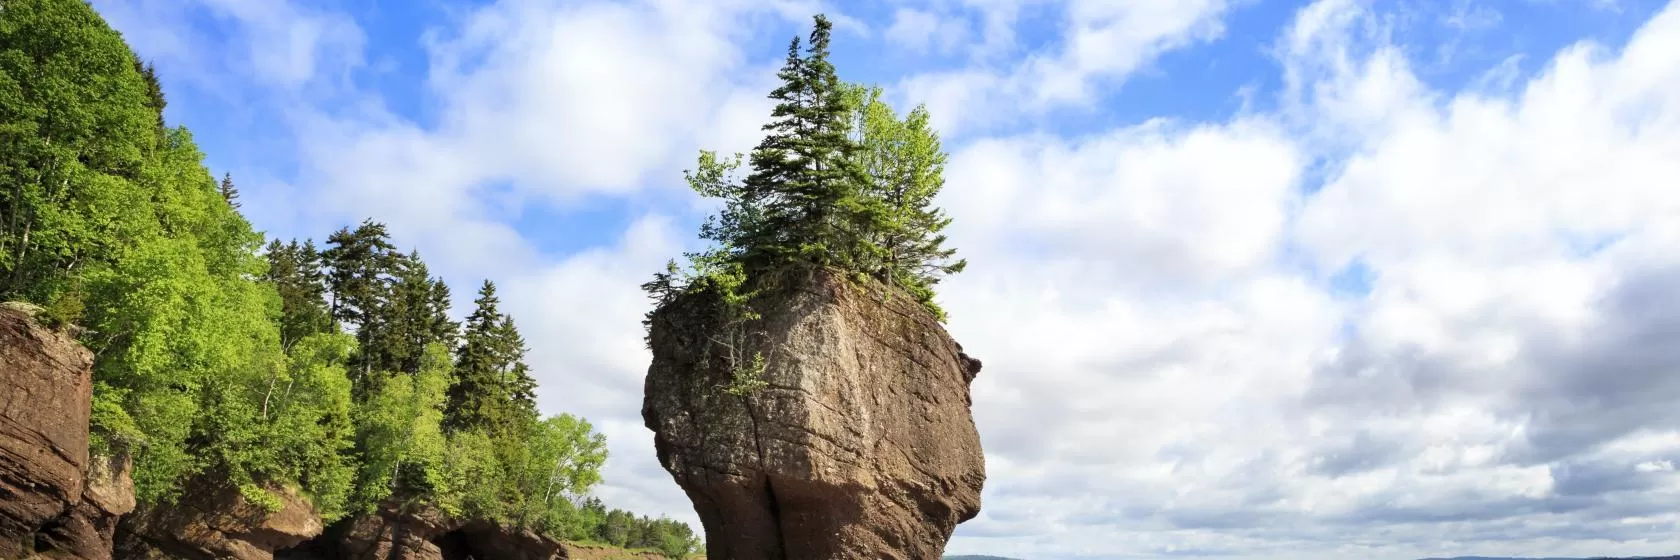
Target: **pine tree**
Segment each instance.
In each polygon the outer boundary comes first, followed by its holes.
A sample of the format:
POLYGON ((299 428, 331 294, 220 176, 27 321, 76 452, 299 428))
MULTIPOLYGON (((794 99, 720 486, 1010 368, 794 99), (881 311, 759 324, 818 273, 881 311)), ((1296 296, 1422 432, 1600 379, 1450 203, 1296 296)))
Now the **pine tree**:
POLYGON ((486 279, 475 300, 475 309, 467 319, 461 345, 456 356, 453 382, 450 387, 444 415, 444 428, 450 431, 490 427, 497 419, 498 381, 502 351, 498 346, 497 327, 502 323, 494 283, 486 279))
POLYGON ((222 198, 231 206, 236 209, 241 207, 241 203, 237 202, 239 196, 238 191, 231 179, 231 173, 225 173, 218 187, 218 191, 222 198))
POLYGON ((301 245, 295 239, 284 245, 277 240, 271 241, 266 250, 270 265, 265 279, 275 287, 281 298, 282 306, 280 325, 282 347, 288 349, 301 339, 310 335, 327 332, 331 329, 331 317, 326 305, 326 278, 322 268, 322 260, 312 241, 307 240, 301 245))
MULTIPOLYGON (((791 265, 830 267, 862 277, 866 275, 907 292, 943 321, 944 313, 933 301, 933 288, 944 276, 962 271, 966 263, 944 246, 949 218, 932 202, 942 187, 946 157, 924 107, 918 107, 902 120, 881 100, 881 90, 841 83, 829 58, 831 23, 818 14, 807 48, 802 54, 798 37, 790 43, 778 86, 769 96, 777 102, 763 140, 743 163, 742 156, 721 157, 715 152, 701 151, 696 170, 685 171, 685 179, 701 196, 721 199, 724 207, 701 225, 700 237, 714 243, 708 250, 685 254, 693 268, 682 274, 674 261, 642 287, 662 306, 683 292, 706 291, 719 295, 729 332, 739 333, 755 316, 750 304, 775 283, 761 281, 767 274, 791 265), (751 169, 744 179, 735 177, 744 162, 751 169)), ((726 360, 738 366, 751 357, 730 355, 726 360)), ((737 342, 720 342, 727 347, 740 346, 737 342)))
POLYGON ((796 261, 821 266, 847 266, 860 256, 857 222, 865 209, 857 199, 857 188, 864 175, 852 156, 857 146, 846 138, 848 106, 832 64, 828 61, 831 23, 819 14, 805 54, 801 57, 797 38, 790 44, 785 65, 777 74, 783 83, 769 95, 778 102, 772 113, 773 121, 763 126, 767 134, 749 157, 752 171, 738 188, 726 187, 709 194, 739 199, 726 207, 723 216, 703 229, 703 236, 721 243, 728 251, 738 251, 739 260, 750 270, 762 270, 796 261))
POLYGON ((392 272, 396 269, 400 255, 396 253, 384 225, 368 219, 355 230, 342 228, 328 237, 329 248, 321 253, 329 271, 327 275, 330 298, 330 315, 337 329, 347 324, 354 326, 359 349, 349 368, 356 400, 360 402, 367 394, 377 360, 377 347, 373 342, 386 326, 380 321, 386 317, 381 313, 391 296, 394 279, 392 272))
POLYGON ((535 383, 524 360, 526 347, 511 318, 498 310, 499 303, 493 282, 486 279, 475 300, 475 310, 468 318, 456 359, 454 377, 445 411, 445 427, 451 431, 482 430, 496 438, 517 436, 537 418, 534 396, 535 383))
POLYGON ((448 317, 449 289, 440 279, 431 277, 427 268, 416 252, 395 259, 395 268, 388 298, 380 303, 376 319, 369 322, 371 329, 367 337, 370 345, 366 352, 371 369, 409 373, 417 372, 426 345, 437 343, 453 348, 459 325, 448 317))
POLYGON ((133 60, 134 67, 141 75, 145 85, 145 91, 147 98, 147 105, 155 115, 157 129, 161 130, 166 127, 163 114, 167 104, 166 98, 164 93, 154 65, 149 62, 144 62, 136 55, 133 60))
POLYGON ((536 383, 530 374, 528 365, 524 361, 527 350, 523 337, 519 333, 511 316, 503 315, 496 329, 495 334, 500 353, 500 373, 498 377, 499 392, 506 401, 507 416, 504 420, 504 431, 521 427, 537 419, 535 396, 536 383))

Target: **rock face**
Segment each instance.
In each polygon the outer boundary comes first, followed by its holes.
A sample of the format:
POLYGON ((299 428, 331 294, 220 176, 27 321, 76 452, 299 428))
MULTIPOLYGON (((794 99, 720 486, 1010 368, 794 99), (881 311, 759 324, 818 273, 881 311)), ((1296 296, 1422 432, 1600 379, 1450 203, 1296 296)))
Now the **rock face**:
MULTIPOLYGON (((462 560, 469 559, 542 560, 558 560, 567 558, 563 543, 527 530, 512 530, 482 521, 463 522, 451 519, 428 507, 402 508, 391 503, 374 514, 361 516, 346 523, 323 540, 338 542, 337 555, 320 555, 345 560, 384 560, 398 558, 406 560, 462 560)), ((319 548, 332 549, 330 542, 319 548)))
POLYGON ((136 505, 131 474, 131 462, 127 456, 107 457, 94 456, 91 460, 81 503, 74 507, 53 526, 38 537, 39 547, 54 556, 96 560, 104 560, 112 557, 114 537, 121 517, 133 511, 136 505))
POLYGON ((176 504, 149 508, 123 519, 117 545, 117 555, 122 558, 156 558, 272 560, 275 551, 290 548, 322 534, 323 525, 308 500, 294 492, 271 490, 282 502, 283 508, 273 514, 245 500, 236 489, 211 483, 188 484, 192 490, 176 504))
POLYGON ((653 358, 646 380, 643 413, 646 426, 654 431, 658 458, 693 502, 706 530, 708 557, 738 559, 886 558, 912 560, 938 558, 956 525, 977 516, 985 474, 979 438, 971 416, 969 387, 981 364, 965 355, 932 315, 907 297, 878 288, 863 287, 821 270, 796 281, 781 295, 758 302, 760 338, 749 342, 744 356, 760 351, 765 358, 764 388, 739 396, 724 391, 734 374, 723 361, 714 301, 706 295, 685 295, 655 311, 649 328, 653 358))
POLYGON ((29 305, 0 304, 0 558, 11 558, 38 553, 45 556, 99 559, 109 558, 112 532, 117 517, 133 509, 134 503, 127 459, 89 458, 89 421, 92 385, 92 355, 70 336, 37 325, 29 305))

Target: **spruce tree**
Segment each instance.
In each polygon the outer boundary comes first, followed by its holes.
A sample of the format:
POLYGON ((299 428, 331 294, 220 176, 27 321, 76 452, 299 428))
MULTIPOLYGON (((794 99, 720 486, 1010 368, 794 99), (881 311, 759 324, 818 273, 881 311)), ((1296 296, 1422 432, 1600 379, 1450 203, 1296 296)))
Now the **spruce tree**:
MULTIPOLYGON (((831 23, 819 14, 803 54, 797 37, 790 43, 778 86, 769 96, 777 102, 764 138, 746 160, 702 150, 695 170, 685 172, 685 180, 703 197, 722 199, 723 208, 704 222, 699 235, 714 244, 702 252, 685 254, 693 268, 682 274, 674 261, 642 288, 663 305, 678 294, 703 290, 719 294, 725 320, 735 328, 754 319, 751 302, 775 283, 762 281, 768 273, 790 266, 819 266, 870 277, 910 294, 943 321, 944 313, 933 301, 933 288, 944 276, 961 271, 966 266, 945 243, 943 231, 951 220, 932 202, 942 187, 946 157, 924 107, 918 107, 902 120, 881 99, 881 90, 841 83, 829 58, 831 23), (750 171, 743 179, 735 176, 744 163, 750 171)), ((725 359, 739 366, 752 357, 730 356, 725 359)))
POLYGON ((320 254, 310 240, 300 244, 295 239, 284 245, 277 240, 270 241, 266 251, 270 265, 265 279, 274 286, 281 298, 280 334, 282 347, 289 350, 296 342, 310 335, 327 332, 331 329, 331 318, 325 302, 326 282, 320 254))
POLYGON ((385 327, 383 311, 392 291, 393 275, 400 255, 396 253, 384 225, 368 219, 355 230, 342 228, 328 237, 329 248, 321 254, 329 270, 327 277, 330 294, 330 315, 337 329, 348 323, 354 327, 359 348, 349 367, 355 397, 359 403, 368 393, 369 385, 373 380, 378 351, 374 341, 385 327))
POLYGON ((453 348, 459 325, 448 317, 449 289, 440 279, 431 277, 427 267, 416 252, 394 259, 393 277, 388 298, 381 302, 375 319, 369 322, 371 330, 367 336, 370 346, 366 351, 371 369, 410 373, 418 372, 422 355, 427 345, 437 342, 453 348))
POLYGON ((454 376, 445 410, 444 425, 450 431, 481 430, 494 437, 516 436, 537 417, 534 398, 535 383, 524 360, 527 349, 511 318, 499 311, 494 283, 486 279, 475 300, 475 310, 468 318, 456 358, 454 376))
POLYGON ((475 300, 475 309, 467 319, 461 345, 457 353, 453 374, 454 378, 448 392, 443 422, 445 429, 451 431, 489 427, 497 420, 498 381, 502 351, 499 347, 497 329, 501 322, 494 283, 486 279, 475 300))
POLYGON ((831 23, 819 14, 803 58, 797 37, 790 45, 785 65, 777 74, 783 83, 769 95, 778 102, 772 113, 773 121, 763 126, 767 134, 750 156, 751 172, 736 192, 717 193, 740 198, 740 203, 724 209, 726 214, 702 234, 739 253, 739 260, 751 271, 797 262, 821 266, 847 266, 858 258, 859 229, 855 223, 864 209, 857 197, 857 188, 864 175, 852 156, 857 147, 846 138, 848 110, 842 85, 828 59, 831 23))
POLYGON ((535 393, 536 381, 530 376, 529 368, 524 359, 528 350, 510 315, 503 315, 496 329, 495 334, 500 356, 498 383, 500 395, 506 400, 507 414, 503 422, 505 431, 521 427, 537 419, 535 393))
POLYGON ((234 208, 240 208, 242 203, 236 202, 239 196, 238 191, 231 179, 231 173, 225 173, 218 187, 218 191, 224 201, 234 208))

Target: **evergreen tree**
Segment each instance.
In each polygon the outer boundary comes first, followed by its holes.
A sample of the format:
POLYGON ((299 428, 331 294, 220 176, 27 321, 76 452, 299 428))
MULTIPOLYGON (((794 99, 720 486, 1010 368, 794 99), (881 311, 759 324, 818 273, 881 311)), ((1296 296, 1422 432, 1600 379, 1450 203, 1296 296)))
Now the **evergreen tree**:
POLYGON ((151 109, 156 118, 156 126, 160 130, 166 126, 163 115, 165 109, 167 105, 166 98, 157 75, 155 67, 152 63, 142 61, 136 56, 133 61, 135 68, 141 75, 145 85, 145 91, 147 98, 147 107, 151 109))
POLYGON ((310 240, 300 244, 295 239, 284 245, 277 240, 271 241, 266 250, 270 265, 266 278, 275 287, 281 298, 280 330, 282 347, 289 350, 296 342, 310 335, 327 332, 331 329, 331 318, 325 302, 326 282, 320 254, 310 240))
POLYGON ((846 137, 849 108, 832 64, 828 61, 831 23, 819 14, 803 58, 797 37, 791 42, 783 68, 777 73, 782 82, 769 96, 778 102, 765 129, 766 135, 750 156, 751 173, 739 184, 723 177, 739 162, 718 162, 712 154, 703 155, 701 171, 690 180, 703 195, 725 198, 727 206, 720 215, 703 226, 702 237, 718 242, 729 258, 756 272, 795 262, 824 266, 848 266, 867 252, 857 221, 867 218, 867 208, 857 196, 864 174, 853 156, 857 146, 846 137))
POLYGON ((369 322, 367 338, 369 346, 365 353, 371 369, 409 373, 417 372, 424 347, 434 343, 439 343, 452 348, 460 325, 449 318, 449 289, 441 279, 432 277, 416 251, 396 259, 388 299, 380 303, 375 319, 369 322))
POLYGON ((358 354, 351 360, 350 373, 355 397, 359 403, 369 392, 369 384, 379 378, 374 375, 380 352, 374 341, 384 328, 382 311, 390 298, 394 281, 392 273, 397 267, 400 256, 390 242, 385 225, 368 219, 354 230, 342 228, 328 237, 329 248, 321 253, 329 271, 327 275, 330 297, 330 315, 336 327, 346 324, 353 325, 358 343, 358 354))
POLYGON ((224 201, 234 208, 240 208, 242 203, 236 202, 239 196, 238 191, 231 179, 231 173, 225 173, 218 187, 218 191, 224 201))
POLYGON ((507 424, 517 426, 535 420, 537 416, 535 397, 536 382, 530 375, 529 368, 524 360, 528 349, 511 316, 504 314, 496 327, 495 335, 500 355, 498 382, 500 394, 506 399, 509 412, 507 424))
POLYGON ((777 102, 763 140, 746 160, 702 150, 695 170, 685 172, 685 180, 702 196, 721 199, 724 207, 702 224, 701 237, 714 243, 707 251, 686 254, 693 268, 684 275, 674 262, 642 287, 661 305, 682 293, 704 291, 718 294, 725 323, 720 328, 726 360, 748 388, 758 356, 734 355, 754 331, 747 325, 757 317, 751 306, 762 290, 775 287, 763 279, 789 265, 819 266, 873 278, 908 293, 943 321, 946 315, 933 300, 933 288, 944 276, 961 271, 967 264, 944 245, 950 219, 932 202, 942 187, 946 157, 924 107, 918 107, 902 120, 881 99, 881 89, 842 84, 829 60, 830 23, 819 14, 806 51, 801 55, 798 38, 790 45, 777 88, 769 96, 777 102), (751 169, 744 179, 736 176, 744 162, 751 169))

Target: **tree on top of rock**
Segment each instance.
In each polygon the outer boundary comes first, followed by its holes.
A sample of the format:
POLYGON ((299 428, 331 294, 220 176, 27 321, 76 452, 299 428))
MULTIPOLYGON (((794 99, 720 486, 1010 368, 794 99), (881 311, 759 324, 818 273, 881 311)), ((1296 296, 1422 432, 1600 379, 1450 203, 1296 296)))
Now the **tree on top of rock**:
POLYGON ((956 259, 941 232, 951 221, 932 201, 945 184, 942 175, 946 157, 925 107, 918 107, 902 120, 881 99, 880 90, 842 83, 829 60, 831 23, 819 14, 803 55, 797 37, 790 45, 778 86, 769 96, 777 102, 763 140, 743 163, 742 156, 726 157, 702 150, 696 169, 684 173, 687 181, 700 195, 723 200, 723 208, 702 225, 701 237, 715 243, 710 250, 686 255, 695 269, 682 279, 674 262, 643 289, 665 302, 672 294, 701 285, 724 289, 731 300, 750 297, 733 292, 763 274, 789 266, 808 265, 829 267, 868 276, 907 291, 943 321, 944 313, 933 301, 933 287, 943 276, 962 271, 966 263, 956 259), (745 162, 751 169, 744 179, 735 174, 745 162))
POLYGON ((906 290, 943 319, 945 313, 932 302, 933 288, 944 276, 960 272, 966 265, 966 259, 953 259, 955 250, 944 246, 947 237, 941 233, 952 221, 932 201, 944 185, 943 170, 947 159, 937 133, 931 127, 929 113, 924 106, 917 106, 903 120, 883 101, 881 88, 849 84, 845 92, 848 106, 852 108, 849 124, 849 138, 859 145, 856 158, 867 176, 862 199, 874 206, 867 215, 875 219, 867 229, 874 258, 862 264, 862 269, 882 281, 906 290))
POLYGON ((725 199, 726 207, 703 227, 702 236, 720 244, 729 258, 752 270, 762 270, 793 262, 847 268, 857 262, 864 242, 857 222, 863 206, 858 199, 864 174, 853 156, 858 146, 846 137, 848 112, 843 87, 828 59, 831 23, 819 14, 803 58, 798 37, 790 44, 785 64, 778 74, 783 83, 769 95, 777 102, 765 137, 750 155, 751 173, 740 183, 724 177, 739 161, 722 162, 703 154, 699 182, 691 181, 703 195, 725 199))

